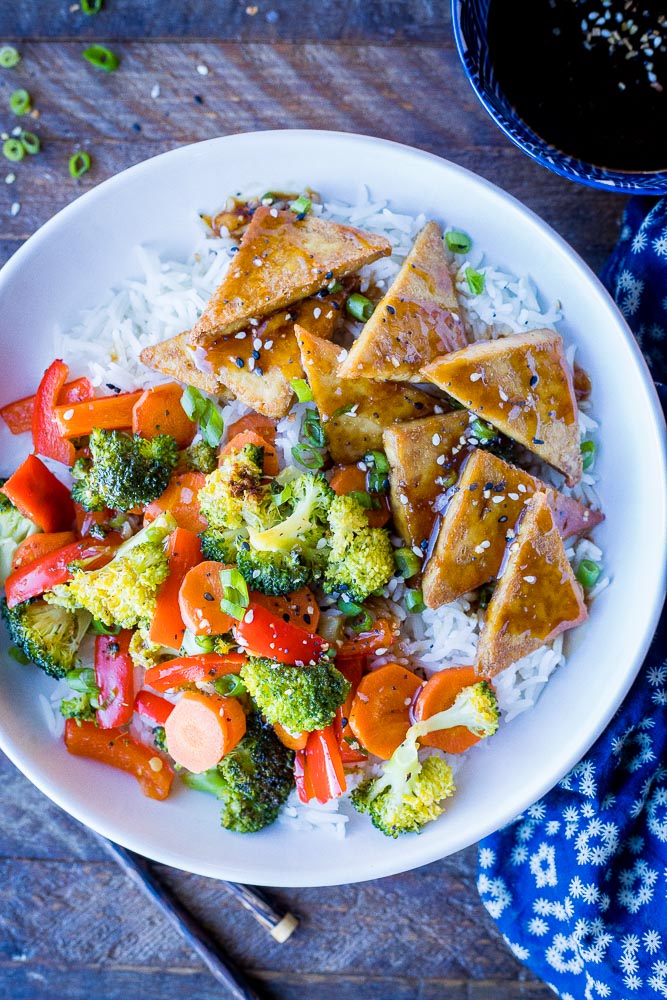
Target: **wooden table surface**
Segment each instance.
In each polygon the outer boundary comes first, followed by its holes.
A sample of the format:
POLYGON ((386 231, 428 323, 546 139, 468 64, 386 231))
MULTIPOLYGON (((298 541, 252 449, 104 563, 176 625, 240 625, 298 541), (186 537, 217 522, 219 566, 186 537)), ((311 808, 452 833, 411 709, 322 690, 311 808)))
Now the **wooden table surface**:
MULTIPOLYGON (((235 132, 290 127, 323 128, 372 134, 429 150, 480 173, 525 202, 568 240, 594 269, 599 267, 615 240, 624 198, 571 184, 533 163, 504 138, 477 103, 456 58, 446 0, 325 0, 319 4, 290 0, 107 0, 101 14, 87 18, 68 0, 6 1, 0 7, 0 42, 16 44, 24 58, 16 69, 0 71, 0 108, 16 87, 26 86, 40 115, 27 126, 41 137, 43 153, 4 170, 15 182, 0 183, 0 258, 2 263, 47 219, 82 192, 136 162, 185 143, 235 132), (80 56, 85 42, 104 42, 121 56, 120 70, 110 75, 90 67, 80 56), (91 153, 94 168, 78 182, 68 177, 67 159, 78 147, 91 153)), ((554 994, 515 961, 478 900, 475 888, 476 851, 472 849, 405 875, 341 888, 278 890, 274 896, 302 918, 299 930, 286 945, 277 945, 213 880, 160 868, 165 880, 256 981, 266 996, 278 1000, 544 1000, 554 994)), ((0 924, 0 997, 16 1000, 71 1000, 75 998, 169 1000, 182 989, 200 1000, 226 995, 176 933, 124 876, 93 836, 42 796, 4 757, 0 761, 0 924)), ((0 123, 8 132, 17 122, 7 110, 0 123)))

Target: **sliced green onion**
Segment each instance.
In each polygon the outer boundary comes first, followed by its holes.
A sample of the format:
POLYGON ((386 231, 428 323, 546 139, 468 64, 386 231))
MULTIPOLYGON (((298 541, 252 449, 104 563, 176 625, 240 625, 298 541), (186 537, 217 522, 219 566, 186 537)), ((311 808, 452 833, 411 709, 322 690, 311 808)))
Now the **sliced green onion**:
POLYGON ((121 630, 121 625, 106 626, 101 620, 93 618, 91 625, 91 629, 95 635, 109 635, 114 636, 119 634, 121 630))
POLYGON ((260 203, 269 205, 276 201, 278 197, 276 193, 270 191, 262 195, 260 199, 260 203))
POLYGON ((498 435, 497 431, 493 426, 478 418, 471 422, 471 429, 475 437, 482 443, 487 443, 495 439, 498 435))
POLYGON ((8 653, 11 658, 20 664, 25 665, 29 663, 30 661, 26 655, 18 646, 12 646, 8 648, 8 653))
POLYGON ((374 618, 366 609, 362 609, 357 621, 351 624, 351 627, 355 633, 359 634, 368 631, 374 625, 374 618))
POLYGON ((11 46, 3 46, 0 50, 0 67, 5 68, 11 68, 17 65, 20 61, 21 57, 17 49, 11 46))
POLYGON ((204 636, 194 636, 194 641, 196 644, 202 651, 207 653, 214 652, 215 641, 213 636, 202 635, 204 636))
POLYGON ((445 234, 446 245, 450 251, 459 254, 465 254, 469 252, 472 246, 472 241, 468 235, 461 231, 451 230, 445 234))
POLYGON ((451 470, 440 477, 439 482, 443 489, 447 490, 456 483, 458 479, 458 475, 456 471, 451 470))
POLYGON ((70 671, 66 674, 66 679, 69 686, 72 690, 81 693, 99 693, 99 689, 96 682, 95 671, 91 668, 83 668, 70 671))
POLYGON ((364 461, 367 466, 374 468, 379 472, 389 473, 389 463, 385 453, 380 451, 370 451, 364 455, 364 461))
POLYGON ((484 291, 485 283, 485 277, 483 273, 477 271, 470 267, 468 267, 465 273, 467 283, 470 290, 473 294, 478 295, 484 291))
POLYGON ((593 466, 595 459, 595 443, 589 440, 582 443, 580 447, 582 458, 583 471, 587 471, 593 466))
POLYGON ((89 170, 91 165, 91 159, 88 153, 83 151, 78 151, 71 156, 69 160, 69 172, 72 177, 76 179, 89 170))
POLYGON ((86 15, 93 15, 99 13, 102 8, 103 0, 80 0, 81 11, 86 15))
POLYGON ((327 292, 330 294, 335 294, 343 290, 343 284, 334 279, 327 285, 327 292))
POLYGON ((347 495, 354 499, 361 506, 366 509, 373 509, 374 505, 374 500, 367 491, 351 491, 347 495))
POLYGON ((302 195, 289 204, 290 209, 297 214, 306 214, 311 209, 312 205, 311 200, 302 195))
POLYGON ((303 424, 303 430, 304 436, 308 442, 317 448, 322 448, 326 445, 326 440, 323 428, 316 410, 310 409, 307 410, 303 424))
POLYGON ((591 589, 595 584, 599 578, 601 573, 601 569, 600 565, 591 560, 583 559, 579 565, 576 572, 576 577, 579 583, 586 589, 591 589))
POLYGON ((394 555, 395 561, 400 575, 405 579, 409 579, 419 572, 422 564, 420 558, 410 549, 403 548, 395 550, 394 555))
POLYGON ((25 155, 25 150, 23 145, 19 139, 13 138, 9 138, 4 143, 2 149, 3 155, 9 160, 13 162, 17 162, 23 159, 25 155))
POLYGON ((368 489, 370 493, 387 493, 389 488, 389 464, 385 454, 379 451, 370 451, 364 457, 364 461, 368 468, 367 481, 368 489))
POLYGON ((310 446, 300 443, 292 447, 291 452, 294 460, 304 467, 310 470, 321 469, 324 465, 324 457, 318 452, 313 450, 310 446))
POLYGON ((495 584, 490 583, 484 585, 479 588, 478 595, 479 608, 484 609, 488 606, 495 588, 495 584))
POLYGON ((18 116, 22 115, 31 110, 31 101, 30 96, 27 90, 22 88, 16 90, 11 94, 10 101, 10 108, 13 113, 18 116))
POLYGON ((332 420, 343 415, 348 413, 353 410, 353 409, 356 404, 349 403, 342 406, 335 411, 334 412, 329 419, 332 420))
POLYGON ((181 397, 181 405, 189 419, 194 422, 198 422, 205 412, 209 401, 198 389, 192 386, 188 386, 184 391, 181 397))
POLYGON ((337 602, 337 609, 347 616, 352 617, 361 614, 364 610, 361 604, 355 602, 345 595, 342 595, 337 602))
POLYGON ((369 299, 359 293, 353 293, 346 301, 346 310, 351 316, 361 322, 365 322, 372 316, 375 307, 369 299))
POLYGON ((190 420, 199 423, 200 429, 205 441, 212 447, 216 447, 220 444, 224 431, 224 421, 219 411, 213 402, 205 396, 196 388, 189 385, 184 391, 181 398, 181 406, 190 420))
POLYGON ((36 155, 40 150, 41 146, 39 138, 34 133, 23 131, 21 135, 20 140, 26 152, 30 155, 36 155))
POLYGON ((313 400, 312 392, 306 380, 301 378, 294 378, 290 380, 290 384, 299 402, 307 402, 313 400))
POLYGON ((235 568, 220 570, 220 577, 223 593, 223 598, 220 603, 221 610, 238 620, 242 620, 249 603, 249 595, 247 583, 239 571, 235 568))
POLYGON ((426 606, 423 600, 422 590, 413 589, 406 589, 404 598, 406 607, 409 613, 420 613, 426 610, 426 606))
POLYGON ((120 60, 118 56, 106 47, 96 44, 94 44, 83 51, 82 55, 91 64, 107 72, 112 72, 116 70, 120 64, 120 60))
POLYGON ((243 681, 239 676, 232 674, 227 674, 218 678, 213 682, 213 686, 219 694, 225 697, 238 697, 248 692, 243 681))

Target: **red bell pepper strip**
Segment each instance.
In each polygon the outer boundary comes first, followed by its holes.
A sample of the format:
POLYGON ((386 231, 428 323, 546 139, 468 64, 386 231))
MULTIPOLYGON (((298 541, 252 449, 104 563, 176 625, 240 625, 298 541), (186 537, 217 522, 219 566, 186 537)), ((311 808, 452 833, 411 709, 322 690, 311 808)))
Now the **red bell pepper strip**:
POLYGON ((148 669, 144 676, 144 684, 160 692, 195 684, 200 681, 210 681, 227 674, 239 674, 246 657, 241 653, 230 653, 223 655, 212 653, 201 654, 175 658, 148 669))
POLYGON ((243 619, 233 629, 237 642, 256 655, 274 659, 282 663, 303 666, 317 662, 329 646, 319 635, 311 634, 273 614, 255 601, 251 601, 243 619))
MULTIPOLYGON (((32 395, 15 401, 0 408, 0 418, 4 420, 12 434, 17 435, 32 430, 32 422, 36 396, 32 395)), ((84 376, 64 384, 57 400, 57 404, 80 402, 94 397, 94 390, 88 378, 84 376)))
POLYGON ((178 526, 170 535, 166 552, 169 572, 158 593, 155 612, 149 631, 149 640, 155 644, 178 650, 181 646, 185 632, 185 627, 179 605, 179 590, 188 571, 203 560, 201 544, 198 534, 178 526))
POLYGON ((346 780, 334 725, 310 733, 305 750, 297 751, 295 755, 295 779, 300 800, 305 802, 314 797, 321 803, 325 803, 334 798, 340 797, 346 790, 346 780))
POLYGON ((29 536, 19 544, 14 553, 11 564, 12 572, 16 572, 20 568, 29 564, 60 548, 73 543, 77 540, 75 533, 71 531, 48 533, 40 532, 29 536))
POLYGON ((74 522, 74 506, 68 490, 35 455, 29 455, 4 484, 2 490, 23 515, 37 524, 46 532, 69 530, 74 522))
POLYGON ((32 421, 32 430, 34 449, 36 453, 60 462, 70 467, 75 463, 75 450, 71 442, 62 436, 55 419, 54 410, 67 379, 69 368, 62 360, 56 358, 46 370, 36 393, 32 421))
POLYGON ((134 711, 156 723, 163 726, 175 706, 172 703, 150 691, 142 689, 138 693, 135 699, 134 707, 134 711))
POLYGON ((88 569, 95 569, 110 561, 113 555, 113 547, 106 543, 94 540, 82 540, 65 546, 23 566, 7 578, 5 588, 7 604, 10 608, 31 598, 42 594, 57 585, 69 581, 72 575, 68 567, 74 562, 81 563, 88 569))
POLYGON ((115 429, 128 429, 132 427, 133 406, 142 395, 141 391, 101 397, 73 404, 58 405, 54 409, 55 418, 61 434, 67 438, 75 438, 90 435, 94 427, 110 430, 115 429))
POLYGON ((98 725, 103 729, 109 729, 127 724, 132 718, 134 702, 134 665, 129 652, 129 646, 133 631, 124 630, 115 635, 98 635, 95 640, 95 658, 94 665, 96 682, 100 692, 100 702, 103 707, 97 710, 96 716, 98 725))
POLYGON ((165 761, 153 749, 140 743, 127 733, 120 729, 100 729, 94 722, 81 722, 69 718, 65 724, 65 745, 71 754, 90 758, 107 764, 132 774, 138 781, 144 795, 153 799, 164 800, 168 796, 173 779, 173 771, 165 761))

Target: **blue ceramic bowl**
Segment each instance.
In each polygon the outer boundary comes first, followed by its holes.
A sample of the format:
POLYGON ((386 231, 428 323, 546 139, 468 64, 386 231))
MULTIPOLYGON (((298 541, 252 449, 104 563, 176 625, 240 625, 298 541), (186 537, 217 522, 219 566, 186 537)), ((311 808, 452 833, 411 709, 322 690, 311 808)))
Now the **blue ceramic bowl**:
POLYGON ((658 195, 667 194, 667 171, 620 171, 590 164, 569 155, 546 142, 521 119, 498 86, 488 49, 486 31, 489 0, 452 0, 452 19, 456 45, 467 77, 482 105, 506 136, 528 155, 542 165, 563 176, 588 186, 632 194, 658 195))

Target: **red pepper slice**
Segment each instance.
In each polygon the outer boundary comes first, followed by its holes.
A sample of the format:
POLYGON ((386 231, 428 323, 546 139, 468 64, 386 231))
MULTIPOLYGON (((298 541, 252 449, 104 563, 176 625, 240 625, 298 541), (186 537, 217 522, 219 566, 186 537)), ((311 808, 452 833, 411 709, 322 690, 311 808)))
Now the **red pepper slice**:
MULTIPOLYGON (((12 434, 16 435, 32 430, 32 423, 36 397, 32 395, 15 401, 0 408, 0 418, 4 420, 12 434)), ((79 402, 94 397, 94 390, 88 378, 85 376, 66 383, 63 387, 57 401, 60 404, 79 402)))
POLYGON ((132 774, 138 781, 144 795, 153 799, 162 800, 167 799, 173 779, 173 772, 167 763, 154 750, 140 743, 127 733, 120 729, 100 729, 94 722, 82 722, 68 718, 65 725, 65 744, 68 751, 74 755, 82 756, 97 760, 132 774))
POLYGON ((98 709, 96 714, 97 722, 101 729, 109 729, 127 724, 132 719, 134 699, 134 665, 129 652, 129 646, 132 635, 132 630, 124 630, 115 635, 97 635, 95 642, 95 679, 100 692, 100 702, 105 707, 98 709))
POLYGON ((69 530, 74 522, 74 506, 68 490, 35 455, 29 455, 4 484, 2 490, 23 515, 36 523, 46 532, 69 530))
POLYGON ((202 561, 201 542, 196 533, 178 526, 170 535, 166 552, 168 560, 169 572, 158 593, 155 613, 149 631, 149 640, 155 644, 178 650, 181 646, 185 631, 179 604, 179 590, 188 571, 202 561))
POLYGON ((58 584, 64 583, 71 579, 71 574, 68 568, 72 562, 82 562, 88 570, 98 568, 112 559, 113 551, 111 546, 103 542, 94 540, 83 540, 62 547, 22 567, 7 578, 5 585, 7 603, 10 608, 31 598, 42 594, 58 584))
POLYGON ((238 643, 257 656, 271 658, 286 664, 301 666, 317 662, 328 648, 328 644, 319 635, 306 633, 303 629, 284 621, 256 602, 252 601, 242 620, 233 630, 238 643))
POLYGON ((46 370, 36 393, 32 421, 32 433, 35 452, 71 467, 75 459, 75 450, 72 444, 61 435, 55 418, 54 410, 66 382, 69 370, 62 360, 56 358, 46 370))
POLYGON ((310 777, 307 766, 306 749, 295 751, 294 764, 294 778, 298 796, 301 802, 306 804, 315 797, 315 792, 310 777))
POLYGON ((138 693, 135 699, 134 707, 134 711, 156 723, 163 726, 175 706, 170 702, 156 694, 150 691, 142 689, 138 693))
POLYGON ((246 657, 240 653, 230 653, 223 655, 212 653, 203 653, 197 655, 178 657, 148 669, 144 676, 144 684, 160 692, 195 684, 200 681, 210 681, 227 674, 239 674, 246 657))
POLYGON ((346 790, 346 780, 334 724, 322 729, 310 733, 305 750, 297 752, 295 756, 295 779, 300 800, 305 802, 314 797, 321 803, 325 803, 334 798, 340 797, 346 790))

